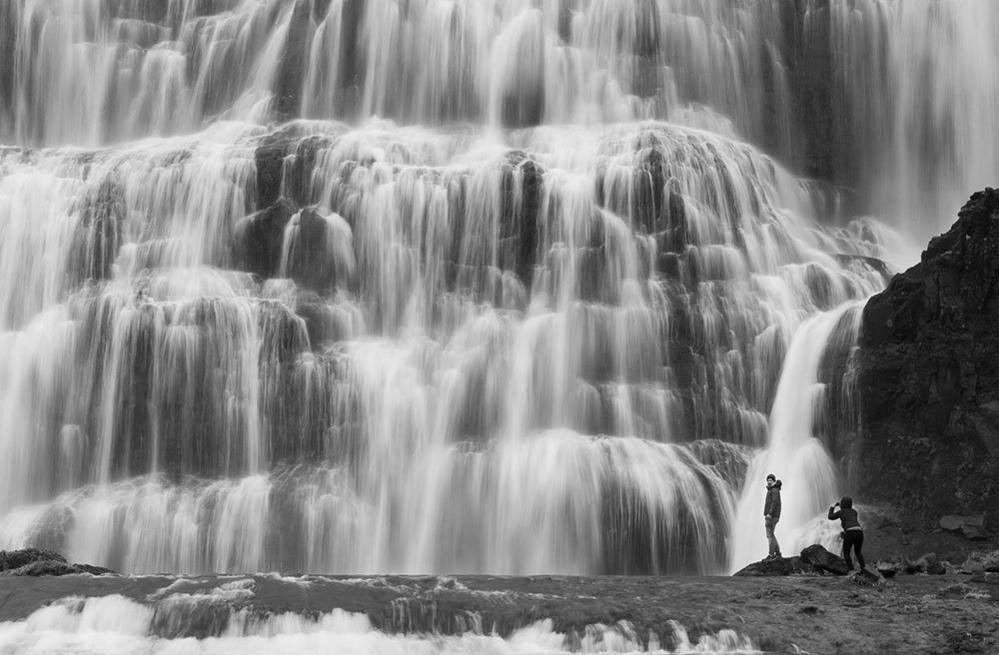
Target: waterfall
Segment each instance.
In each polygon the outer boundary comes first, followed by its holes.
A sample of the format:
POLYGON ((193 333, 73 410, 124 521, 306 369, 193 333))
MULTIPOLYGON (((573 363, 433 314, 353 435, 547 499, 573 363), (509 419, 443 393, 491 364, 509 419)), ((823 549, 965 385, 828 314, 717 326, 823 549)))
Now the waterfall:
POLYGON ((862 301, 883 287, 901 232, 923 234, 952 212, 970 180, 995 178, 995 11, 985 0, 737 0, 164 0, 11 0, 0 11, 0 274, 0 547, 38 545, 64 549, 72 558, 135 573, 227 571, 577 573, 720 572, 762 552, 757 479, 765 468, 788 480, 780 537, 796 540, 837 490, 838 436, 813 427, 849 354, 862 301))

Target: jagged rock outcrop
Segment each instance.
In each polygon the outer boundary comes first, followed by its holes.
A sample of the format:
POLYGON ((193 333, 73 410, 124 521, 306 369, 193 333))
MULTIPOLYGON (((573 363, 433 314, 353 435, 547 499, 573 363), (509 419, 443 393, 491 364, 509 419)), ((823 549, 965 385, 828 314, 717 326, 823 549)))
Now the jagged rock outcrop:
POLYGON ((23 576, 57 576, 86 573, 94 575, 111 574, 116 573, 108 568, 84 564, 71 564, 66 561, 65 557, 56 552, 40 549, 28 548, 19 550, 5 551, 0 551, 0 577, 23 576))
POLYGON ((916 529, 933 530, 942 516, 985 514, 984 527, 999 525, 999 329, 999 190, 988 189, 973 195, 950 230, 931 241, 918 264, 893 278, 885 291, 871 299, 864 310, 859 394, 862 404, 863 433, 855 456, 858 491, 872 501, 884 501, 898 508, 902 522, 916 529))

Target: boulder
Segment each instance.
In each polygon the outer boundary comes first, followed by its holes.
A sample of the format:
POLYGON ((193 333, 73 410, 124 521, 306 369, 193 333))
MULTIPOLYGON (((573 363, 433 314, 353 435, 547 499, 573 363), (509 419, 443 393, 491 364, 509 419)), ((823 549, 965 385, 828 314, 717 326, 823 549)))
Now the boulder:
POLYGON ((976 540, 983 540, 987 538, 987 534, 985 530, 985 520, 983 514, 969 515, 958 515, 952 514, 941 517, 939 523, 940 527, 946 531, 959 533, 967 539, 976 540))
POLYGON ((800 558, 803 562, 823 571, 837 575, 847 575, 851 570, 844 559, 832 553, 820 545, 815 544, 805 548, 801 551, 800 558))
POLYGON ((73 574, 89 574, 93 575, 116 574, 112 570, 102 567, 83 564, 69 564, 63 556, 57 552, 40 549, 29 548, 20 550, 8 551, 0 551, 0 577, 31 576, 59 576, 73 574))
POLYGON ((94 565, 76 563, 72 565, 73 573, 81 574, 100 575, 118 575, 117 572, 108 568, 94 565))
POLYGON ((9 577, 28 576, 32 577, 49 576, 60 576, 76 574, 102 575, 109 574, 118 575, 113 571, 104 567, 82 564, 69 564, 64 561, 49 559, 33 561, 20 567, 0 572, 0 577, 9 577))
POLYGON ((921 574, 942 575, 946 573, 947 569, 944 562, 941 562, 935 553, 929 553, 924 555, 914 562, 908 560, 904 566, 905 572, 909 574, 921 574))
POLYGON ((6 577, 29 576, 33 577, 46 576, 60 576, 74 573, 73 567, 64 561, 56 560, 36 560, 18 568, 5 570, 1 575, 6 577))
POLYGON ((22 568, 34 562, 43 561, 48 561, 66 563, 66 559, 62 555, 57 552, 33 548, 7 551, 0 551, 0 572, 22 568))
POLYGON ((241 269, 255 274, 264 280, 276 276, 279 272, 285 228, 296 212, 295 206, 285 199, 280 199, 270 206, 243 219, 237 224, 234 237, 234 256, 236 265, 241 269))
POLYGON ((772 577, 792 575, 813 575, 822 573, 813 566, 804 562, 798 556, 790 558, 765 559, 748 565, 733 575, 743 577, 772 577))
POLYGON ((874 587, 881 587, 886 584, 886 580, 877 574, 863 568, 862 570, 851 572, 848 577, 850 581, 859 586, 874 587))
POLYGON ((999 550, 990 552, 972 552, 960 567, 960 572, 970 574, 977 574, 985 572, 990 573, 999 573, 999 550))
POLYGON ((886 578, 893 578, 902 568, 902 564, 898 561, 889 561, 881 560, 876 563, 875 568, 880 575, 886 578))
MULTIPOLYGON (((857 393, 862 429, 851 455, 852 469, 859 495, 872 502, 895 506, 901 524, 919 526, 926 536, 938 527, 927 523, 926 517, 984 515, 983 524, 999 520, 999 332, 994 328, 999 322, 999 190, 987 189, 972 196, 949 231, 930 242, 917 265, 894 277, 883 292, 871 298, 863 311, 857 393)), ((956 529, 969 538, 980 538, 985 530, 966 521, 956 529)))

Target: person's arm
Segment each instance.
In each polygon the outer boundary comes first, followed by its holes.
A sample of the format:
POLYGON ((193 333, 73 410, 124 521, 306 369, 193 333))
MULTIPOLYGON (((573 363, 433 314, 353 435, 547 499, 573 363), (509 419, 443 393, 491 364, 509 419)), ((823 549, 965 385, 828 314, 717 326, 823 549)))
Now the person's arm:
POLYGON ((781 497, 779 493, 776 493, 774 501, 774 506, 772 510, 772 516, 777 519, 779 519, 781 512, 781 497))
POLYGON ((828 517, 829 520, 835 520, 839 519, 841 515, 840 511, 836 510, 837 505, 834 505, 829 508, 828 517))
POLYGON ((766 519, 771 518, 772 514, 773 497, 771 492, 768 490, 765 500, 764 515, 766 519))

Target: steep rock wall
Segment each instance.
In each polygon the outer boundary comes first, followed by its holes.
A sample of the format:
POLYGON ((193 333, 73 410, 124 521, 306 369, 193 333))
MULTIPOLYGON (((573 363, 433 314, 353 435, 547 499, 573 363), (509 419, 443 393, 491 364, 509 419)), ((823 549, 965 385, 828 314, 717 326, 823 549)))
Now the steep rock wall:
POLYGON ((860 492, 870 499, 889 502, 900 510, 902 523, 918 529, 935 528, 941 515, 984 513, 993 533, 999 525, 999 190, 987 189, 972 196, 949 231, 931 240, 919 263, 893 279, 886 290, 869 301, 864 311, 860 381, 863 433, 857 449, 855 474, 860 492))

